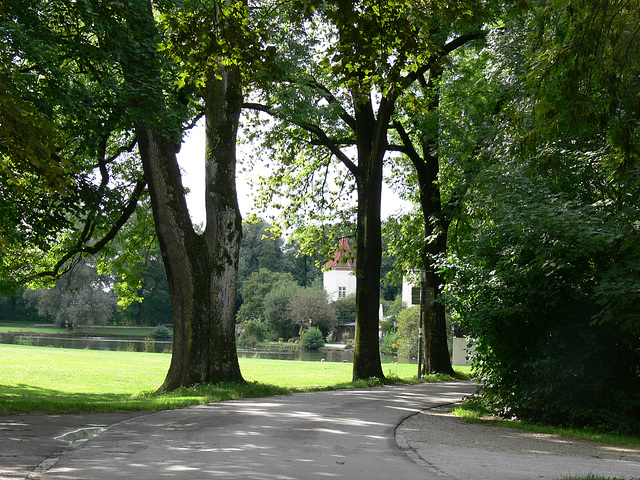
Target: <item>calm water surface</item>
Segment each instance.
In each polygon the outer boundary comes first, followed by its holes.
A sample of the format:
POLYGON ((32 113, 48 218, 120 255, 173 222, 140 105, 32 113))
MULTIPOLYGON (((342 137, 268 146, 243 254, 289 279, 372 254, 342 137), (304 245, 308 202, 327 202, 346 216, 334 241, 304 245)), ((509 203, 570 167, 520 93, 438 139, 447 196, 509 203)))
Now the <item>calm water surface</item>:
MULTIPOLYGON (((0 334, 0 344, 23 344, 37 346, 80 349, 121 351, 125 350, 143 352, 146 348, 144 339, 138 339, 111 337, 77 337, 27 336, 0 334)), ((270 359, 300 361, 318 361, 339 362, 353 362, 353 350, 335 349, 325 349, 313 351, 274 346, 263 346, 252 349, 238 348, 238 354, 239 358, 247 358, 270 359)), ((159 353, 170 351, 172 340, 154 340, 154 350, 159 353)), ((381 355, 382 363, 415 363, 415 360, 397 357, 381 355)))

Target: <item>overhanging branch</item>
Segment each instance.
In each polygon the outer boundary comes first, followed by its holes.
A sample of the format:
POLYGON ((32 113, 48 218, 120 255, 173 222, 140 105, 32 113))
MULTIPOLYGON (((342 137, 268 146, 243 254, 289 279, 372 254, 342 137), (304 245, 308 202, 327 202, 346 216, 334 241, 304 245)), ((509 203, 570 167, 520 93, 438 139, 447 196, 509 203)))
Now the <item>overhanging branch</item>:
MULTIPOLYGON (((318 143, 319 144, 325 147, 356 176, 358 175, 358 169, 356 164, 340 149, 339 144, 332 140, 324 131, 320 126, 307 122, 298 122, 292 121, 289 117, 286 120, 314 135, 318 143)), ((275 110, 263 104, 249 102, 243 104, 243 108, 264 112, 275 118, 280 118, 275 110)))
POLYGON ((423 77, 426 72, 429 71, 436 62, 455 50, 474 40, 486 37, 491 30, 477 30, 477 31, 462 35, 460 35, 443 46, 440 51, 434 54, 427 60, 425 64, 420 67, 415 71, 402 78, 402 90, 406 89, 416 81, 423 77))
MULTIPOLYGON (((52 270, 40 272, 34 277, 50 277, 57 278, 69 270, 71 268, 63 268, 68 261, 73 259, 77 254, 95 254, 102 250, 118 233, 127 222, 133 213, 146 187, 146 180, 140 179, 136 184, 127 204, 119 217, 106 234, 93 245, 87 245, 83 243, 77 245, 61 257, 52 270)), ((82 241, 87 242, 91 238, 86 238, 82 241)))

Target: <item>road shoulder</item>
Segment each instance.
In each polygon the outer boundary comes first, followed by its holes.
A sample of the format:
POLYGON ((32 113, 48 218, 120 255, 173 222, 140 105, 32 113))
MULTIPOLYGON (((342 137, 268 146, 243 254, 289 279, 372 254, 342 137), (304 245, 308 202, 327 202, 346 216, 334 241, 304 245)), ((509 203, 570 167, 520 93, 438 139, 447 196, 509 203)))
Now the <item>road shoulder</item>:
POLYGON ((396 440, 401 448, 412 451, 412 455, 442 476, 454 478, 483 478, 483 471, 492 478, 530 478, 532 473, 537 478, 558 478, 563 475, 578 473, 588 469, 588 473, 602 472, 609 476, 618 476, 622 478, 640 478, 640 449, 568 438, 555 435, 535 433, 521 430, 467 422, 451 413, 451 407, 439 407, 421 411, 402 422, 396 430, 396 440), (581 464, 580 468, 573 467, 581 464))

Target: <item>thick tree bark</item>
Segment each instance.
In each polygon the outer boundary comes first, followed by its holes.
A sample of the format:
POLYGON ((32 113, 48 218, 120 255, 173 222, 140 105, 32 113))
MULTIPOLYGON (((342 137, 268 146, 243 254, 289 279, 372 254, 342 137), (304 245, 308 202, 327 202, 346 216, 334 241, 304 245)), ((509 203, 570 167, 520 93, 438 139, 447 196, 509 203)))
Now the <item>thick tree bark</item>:
POLYGON ((380 286, 379 280, 381 261, 381 224, 380 215, 381 183, 373 179, 362 179, 362 187, 358 191, 356 271, 356 320, 354 354, 353 381, 373 377, 384 378, 379 351, 379 308, 380 286))
MULTIPOLYGON (((447 235, 449 221, 443 213, 439 183, 439 157, 437 151, 438 139, 424 139, 422 143, 422 161, 415 164, 420 187, 420 201, 423 215, 425 243, 422 255, 423 265, 426 271, 426 288, 432 289, 434 293, 434 301, 425 306, 424 321, 424 347, 425 355, 424 374, 437 373, 454 375, 448 347, 445 305, 438 298, 444 286, 444 278, 435 269, 433 265, 433 259, 440 254, 446 254, 447 248, 447 235), (432 155, 431 150, 435 149, 436 153, 432 155)), ((431 66, 430 87, 436 91, 430 103, 430 109, 435 110, 439 107, 439 92, 435 86, 435 81, 442 76, 442 69, 431 66)))
MULTIPOLYGON (((422 146, 422 156, 414 148, 410 137, 399 122, 395 122, 396 129, 400 135, 405 146, 405 152, 409 157, 415 167, 419 184, 419 193, 424 225, 424 242, 421 253, 423 267, 426 271, 425 287, 433 290, 436 302, 425 305, 424 310, 424 335, 423 339, 425 356, 423 373, 433 373, 454 374, 449 354, 446 327, 446 312, 444 304, 438 300, 437 296, 441 291, 444 285, 444 278, 435 271, 432 261, 437 255, 446 253, 447 245, 447 233, 450 220, 445 217, 442 207, 439 183, 439 163, 437 154, 432 154, 431 149, 437 142, 423 139, 422 146)), ((432 108, 437 107, 437 97, 432 104, 432 108)))
POLYGON ((164 108, 156 49, 157 33, 150 2, 141 2, 137 11, 132 10, 129 25, 133 37, 141 45, 149 45, 151 49, 143 54, 126 58, 123 63, 126 79, 139 91, 149 91, 149 95, 132 99, 139 116, 136 132, 145 177, 148 184, 155 225, 169 285, 174 327, 173 349, 170 367, 160 392, 201 383, 242 382, 235 344, 235 303, 239 248, 242 232, 235 188, 236 137, 242 99, 240 74, 232 67, 220 67, 217 78, 211 71, 205 89, 207 150, 206 157, 206 195, 207 223, 204 234, 196 234, 189 215, 174 142, 158 128, 155 121, 164 108))
POLYGON ((210 288, 210 315, 217 317, 215 327, 210 333, 210 343, 216 357, 214 361, 217 377, 226 381, 243 381, 237 360, 235 319, 236 311, 236 295, 239 261, 239 253, 242 236, 242 221, 237 199, 236 184, 236 150, 237 132, 242 103, 241 75, 237 67, 220 67, 219 79, 212 71, 209 75, 206 94, 206 132, 207 142, 205 166, 206 217, 207 221, 204 233, 209 264, 210 288))
MULTIPOLYGON (((240 235, 228 234, 229 244, 223 246, 216 244, 214 236, 223 232, 212 227, 209 234, 202 236, 195 233, 188 213, 175 152, 175 145, 161 136, 153 129, 139 127, 137 131, 144 168, 148 182, 155 222, 168 280, 172 304, 174 331, 172 358, 169 370, 160 391, 167 391, 200 383, 217 383, 227 381, 242 381, 235 346, 235 317, 228 315, 230 302, 235 307, 235 283, 237 276, 237 253, 240 235)), ((230 228, 237 228, 234 220, 230 228)))
MULTIPOLYGON (((221 68, 220 79, 211 74, 205 89, 207 129, 206 188, 207 225, 203 235, 196 234, 189 215, 176 154, 176 144, 159 131, 152 120, 163 107, 161 93, 134 103, 140 111, 141 122, 135 127, 145 176, 148 185, 156 228, 169 285, 172 307, 174 330, 172 358, 169 370, 160 391, 167 391, 200 383, 215 383, 242 380, 235 345, 235 304, 239 246, 241 237, 241 223, 235 188, 235 142, 242 98, 239 75, 232 68, 221 68)), ((147 87, 159 78, 154 52, 126 60, 127 79, 134 85, 147 87)), ((156 34, 151 8, 148 4, 140 9, 141 15, 130 22, 134 37, 146 42, 156 34)))
POLYGON ((384 156, 387 150, 387 127, 394 105, 383 97, 376 118, 370 102, 356 103, 356 131, 358 151, 358 164, 356 177, 358 196, 356 270, 356 322, 354 354, 353 380, 375 377, 384 379, 381 363, 379 349, 379 332, 380 272, 382 252, 381 225, 380 214, 384 156))

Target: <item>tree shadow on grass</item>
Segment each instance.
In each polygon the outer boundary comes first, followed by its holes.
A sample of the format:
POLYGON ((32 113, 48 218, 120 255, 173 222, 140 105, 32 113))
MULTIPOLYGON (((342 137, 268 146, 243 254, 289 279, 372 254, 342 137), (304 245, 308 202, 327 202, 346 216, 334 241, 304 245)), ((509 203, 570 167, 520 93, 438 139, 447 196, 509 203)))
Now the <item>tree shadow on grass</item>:
POLYGON ((42 413, 55 414, 101 412, 107 412, 123 410, 146 410, 145 399, 132 399, 131 395, 123 394, 113 394, 103 393, 99 394, 87 393, 72 393, 25 384, 0 385, 0 414, 31 413, 42 413), (139 408, 126 408, 126 406, 133 407, 139 408))
POLYGON ((75 393, 25 384, 0 385, 0 415, 25 413, 38 414, 67 414, 130 411, 154 411, 180 408, 189 406, 235 399, 265 397, 290 393, 290 389, 254 382, 238 384, 227 383, 217 385, 203 384, 188 388, 184 388, 158 396, 152 392, 143 392, 135 394, 87 393, 75 393))

